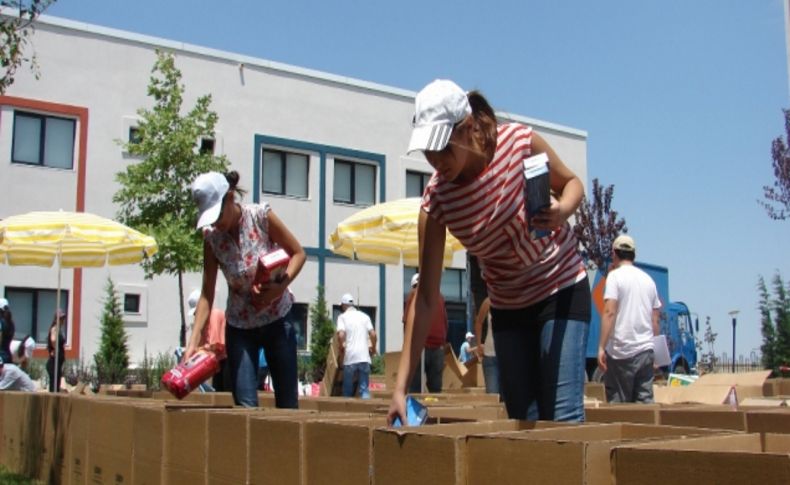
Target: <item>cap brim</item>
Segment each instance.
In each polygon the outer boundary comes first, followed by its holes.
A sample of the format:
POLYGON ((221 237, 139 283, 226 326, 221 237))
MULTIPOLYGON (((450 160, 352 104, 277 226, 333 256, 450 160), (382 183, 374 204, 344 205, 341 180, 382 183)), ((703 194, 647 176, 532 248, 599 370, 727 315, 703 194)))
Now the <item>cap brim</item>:
POLYGON ((217 221, 221 208, 223 199, 220 199, 220 202, 207 209, 200 214, 196 227, 198 229, 199 229, 212 224, 217 221))
POLYGON ((453 125, 448 123, 420 126, 413 128, 407 152, 411 152, 416 150, 431 151, 439 151, 443 149, 447 146, 450 137, 452 133, 453 125))

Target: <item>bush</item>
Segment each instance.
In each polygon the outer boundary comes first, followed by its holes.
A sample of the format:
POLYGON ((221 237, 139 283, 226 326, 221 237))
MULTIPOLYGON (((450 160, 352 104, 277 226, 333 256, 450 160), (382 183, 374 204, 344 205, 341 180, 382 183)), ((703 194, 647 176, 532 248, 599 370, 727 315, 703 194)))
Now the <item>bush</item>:
POLYGON ((147 352, 147 347, 144 350, 144 358, 139 368, 134 371, 137 383, 145 384, 147 389, 152 390, 160 390, 161 379, 164 374, 176 365, 176 359, 174 354, 170 353, 159 353, 153 358, 149 358, 147 352))
POLYGON ((377 354, 371 358, 371 375, 384 375, 385 371, 384 364, 384 359, 381 354, 377 354))
POLYGON ((317 295, 313 304, 310 308, 310 319, 312 323, 311 334, 311 343, 310 347, 312 374, 312 381, 317 382, 322 380, 324 375, 329 347, 332 339, 335 333, 335 326, 330 317, 326 302, 324 290, 323 286, 317 286, 317 295))
POLYGON ((105 289, 106 293, 101 321, 101 334, 99 350, 94 356, 96 371, 100 383, 124 383, 127 375, 129 363, 127 340, 118 293, 112 280, 108 277, 105 289))

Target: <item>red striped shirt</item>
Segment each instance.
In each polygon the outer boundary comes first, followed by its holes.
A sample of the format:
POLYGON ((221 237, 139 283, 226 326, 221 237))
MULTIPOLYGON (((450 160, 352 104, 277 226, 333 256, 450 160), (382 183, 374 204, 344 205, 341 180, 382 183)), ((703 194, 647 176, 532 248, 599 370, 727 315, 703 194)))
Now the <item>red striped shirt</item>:
POLYGON ((505 309, 523 308, 539 302, 558 291, 584 279, 586 272, 582 259, 577 250, 578 243, 567 222, 548 236, 540 239, 531 239, 527 227, 524 204, 524 181, 522 171, 522 161, 531 154, 532 128, 523 125, 512 123, 499 126, 496 151, 493 159, 486 169, 471 183, 460 185, 444 180, 438 172, 434 173, 423 194, 422 207, 429 215, 442 224, 478 259, 493 307, 505 309))

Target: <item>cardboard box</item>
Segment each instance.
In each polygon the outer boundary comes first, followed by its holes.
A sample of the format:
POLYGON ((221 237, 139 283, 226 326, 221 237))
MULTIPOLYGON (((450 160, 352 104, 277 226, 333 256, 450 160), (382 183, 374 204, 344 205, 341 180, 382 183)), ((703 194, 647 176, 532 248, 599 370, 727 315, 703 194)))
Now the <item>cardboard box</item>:
POLYGON ((313 485, 326 485, 349 484, 369 485, 372 481, 373 461, 373 429, 386 426, 386 418, 382 416, 357 419, 322 421, 309 421, 304 424, 304 459, 306 483, 313 485))
POLYGON ((228 392, 205 392, 194 391, 181 400, 176 399, 173 395, 166 391, 157 391, 152 393, 152 399, 170 401, 177 403, 186 403, 199 404, 214 407, 234 407, 234 402, 232 393, 228 392))
POLYGON ((656 404, 620 404, 612 403, 598 407, 585 407, 585 421, 592 423, 629 423, 648 424, 652 425, 660 423, 659 416, 660 405, 656 404))
POLYGON ((428 406, 428 416, 432 418, 443 419, 451 419, 461 421, 485 421, 504 420, 508 419, 506 409, 501 405, 488 405, 484 406, 428 406))
POLYGON ((176 409, 164 413, 163 468, 164 483, 170 484, 189 483, 206 483, 207 448, 207 437, 208 409, 176 409))
POLYGON ((790 449, 785 448, 782 452, 763 452, 758 434, 731 434, 717 436, 622 446, 615 448, 612 454, 612 468, 617 485, 653 483, 699 483, 723 485, 752 483, 757 484, 769 484, 790 483, 790 449))
POLYGON ((671 407, 664 407, 659 410, 659 422, 664 425, 696 427, 702 428, 721 429, 725 429, 739 431, 746 431, 747 427, 746 420, 746 411, 742 410, 733 409, 729 406, 701 406, 671 407))
POLYGON ((445 364, 442 376, 442 390, 446 389, 450 390, 468 387, 476 387, 483 383, 482 378, 478 381, 478 374, 482 374, 481 365, 475 361, 465 365, 459 361, 450 345, 445 345, 445 364))
POLYGON ((86 397, 70 397, 71 405, 71 424, 67 432, 67 441, 68 445, 66 457, 67 461, 67 472, 72 485, 87 483, 88 440, 91 423, 91 410, 92 398, 86 397))
POLYGON ((654 397, 656 402, 665 404, 680 403, 725 404, 734 404, 741 403, 744 399, 762 397, 764 383, 771 371, 757 371, 759 372, 706 374, 700 377, 693 383, 687 386, 678 387, 654 386, 654 397))
POLYGON ((585 382, 584 396, 590 398, 595 399, 601 402, 606 403, 607 401, 604 383, 594 382, 585 382))
POLYGON ((401 352, 388 352, 384 354, 384 376, 386 389, 393 390, 395 387, 401 352))
MULTIPOLYGON (((438 484, 467 484, 466 464, 467 450, 467 435, 561 426, 561 423, 506 420, 485 422, 430 425, 414 428, 380 428, 374 430, 373 445, 374 485, 402 484, 409 485, 425 483, 438 484)), ((498 483, 487 478, 482 482, 467 482, 470 483, 498 483)))
POLYGON ((303 439, 305 423, 312 420, 336 419, 344 417, 357 419, 361 416, 342 413, 320 413, 295 410, 291 414, 278 416, 256 415, 249 417, 249 456, 248 475, 250 484, 267 484, 278 485, 303 483, 306 466, 304 462, 303 439))
POLYGON ((468 483, 547 484, 567 483, 572 484, 610 485, 612 481, 609 458, 611 449, 622 443, 706 434, 712 432, 693 428, 631 424, 601 424, 565 427, 524 432, 492 434, 481 436, 471 435, 468 440, 468 483))

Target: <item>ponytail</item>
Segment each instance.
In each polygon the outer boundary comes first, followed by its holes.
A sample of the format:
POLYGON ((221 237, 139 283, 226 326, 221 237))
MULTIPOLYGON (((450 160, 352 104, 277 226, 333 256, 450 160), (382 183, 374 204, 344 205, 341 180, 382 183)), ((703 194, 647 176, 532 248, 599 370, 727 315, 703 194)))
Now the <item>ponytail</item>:
POLYGON ((496 149, 497 131, 497 126, 496 115, 493 109, 485 97, 478 90, 473 90, 467 93, 467 97, 472 111, 472 115, 482 134, 482 143, 484 151, 493 153, 496 149))

